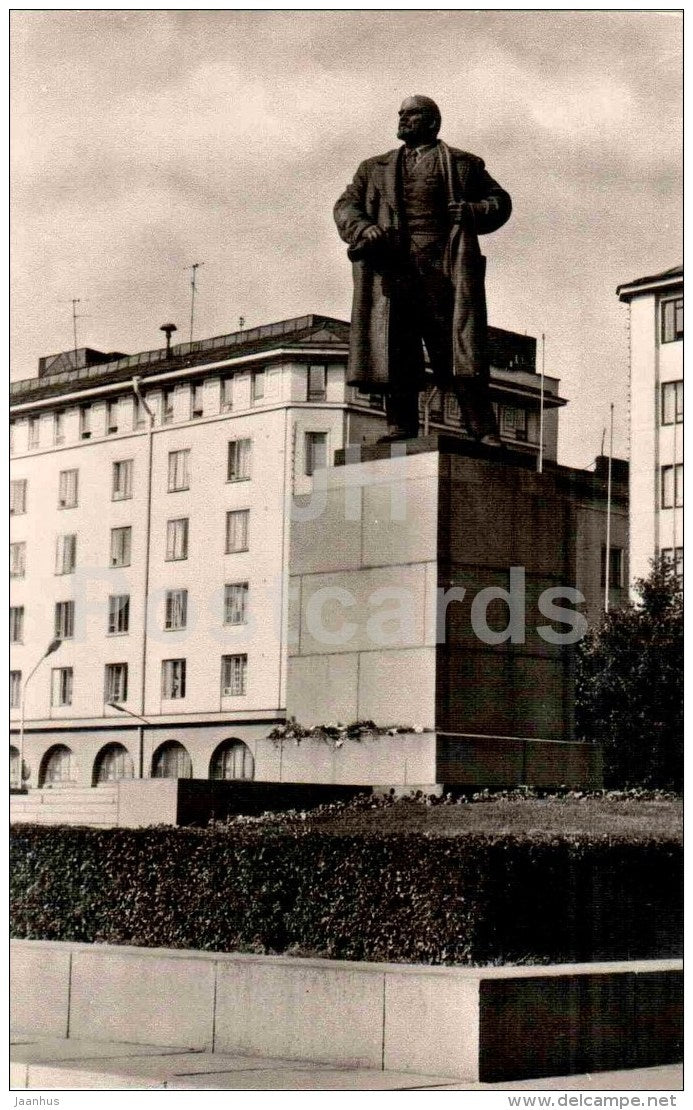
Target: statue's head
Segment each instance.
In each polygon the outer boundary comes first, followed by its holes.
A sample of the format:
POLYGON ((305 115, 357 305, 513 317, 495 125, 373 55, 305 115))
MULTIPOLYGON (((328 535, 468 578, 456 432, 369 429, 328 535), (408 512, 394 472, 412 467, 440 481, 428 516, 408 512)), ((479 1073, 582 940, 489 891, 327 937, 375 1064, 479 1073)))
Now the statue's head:
POLYGON ((441 114, 439 108, 433 100, 425 96, 417 95, 406 98, 403 102, 398 112, 399 118, 397 137, 402 140, 408 145, 415 146, 435 140, 441 125, 441 114))

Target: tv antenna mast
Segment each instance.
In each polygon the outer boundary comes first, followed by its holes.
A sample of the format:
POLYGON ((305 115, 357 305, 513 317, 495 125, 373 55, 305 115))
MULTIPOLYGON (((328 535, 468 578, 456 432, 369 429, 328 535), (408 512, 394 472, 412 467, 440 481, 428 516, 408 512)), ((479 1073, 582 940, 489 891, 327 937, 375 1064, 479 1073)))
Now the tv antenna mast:
POLYGON ((72 325, 73 350, 77 350, 78 346, 77 323, 77 319, 86 318, 87 314, 77 312, 77 305, 84 303, 81 299, 76 297, 71 299, 67 302, 59 302, 62 303, 68 303, 71 305, 72 325))
POLYGON ((205 263, 202 262, 196 263, 187 268, 191 270, 191 301, 190 324, 189 342, 192 343, 193 339, 194 313, 196 289, 196 278, 197 270, 205 263))

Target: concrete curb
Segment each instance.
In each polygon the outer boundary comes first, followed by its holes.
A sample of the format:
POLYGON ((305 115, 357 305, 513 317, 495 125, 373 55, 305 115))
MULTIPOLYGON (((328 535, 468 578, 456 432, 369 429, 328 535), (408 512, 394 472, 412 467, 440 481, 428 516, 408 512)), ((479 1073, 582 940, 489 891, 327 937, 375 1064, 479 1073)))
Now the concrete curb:
POLYGON ((492 1082, 624 1068, 641 1068, 676 1062, 682 1054, 682 961, 675 960, 544 966, 471 968, 400 965, 38 941, 13 941, 11 968, 12 1025, 51 1036, 157 1045, 183 1044, 192 1050, 305 1060, 344 1067, 448 1076, 474 1082, 492 1082))

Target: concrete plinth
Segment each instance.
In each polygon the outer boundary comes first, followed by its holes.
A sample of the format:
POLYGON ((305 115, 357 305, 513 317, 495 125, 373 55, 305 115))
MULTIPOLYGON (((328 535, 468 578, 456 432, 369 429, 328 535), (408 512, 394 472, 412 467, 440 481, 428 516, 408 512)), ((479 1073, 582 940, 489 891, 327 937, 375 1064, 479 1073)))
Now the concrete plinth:
MULTIPOLYGON (((299 499, 291 530, 289 645, 287 712, 305 725, 371 719, 379 725, 418 725, 448 737, 436 754, 436 782, 574 784, 586 781, 568 748, 535 749, 528 764, 526 742, 573 742, 575 635, 567 635, 585 619, 578 599, 576 539, 585 510, 583 493, 557 468, 538 475, 524 456, 467 445, 463 441, 432 437, 407 444, 367 448, 363 462, 341 455, 343 465, 318 473, 313 497, 299 499)), ((600 574, 600 550, 581 558, 582 575, 590 579, 600 574)), ((597 758, 588 777, 598 786, 597 758)))

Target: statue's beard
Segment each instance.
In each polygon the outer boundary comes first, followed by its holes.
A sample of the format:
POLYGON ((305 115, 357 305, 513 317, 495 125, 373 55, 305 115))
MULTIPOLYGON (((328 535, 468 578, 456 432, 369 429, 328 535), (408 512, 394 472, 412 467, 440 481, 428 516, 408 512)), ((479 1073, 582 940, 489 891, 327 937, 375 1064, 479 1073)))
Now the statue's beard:
POLYGON ((417 146, 434 141, 434 135, 429 131, 411 130, 404 126, 398 126, 397 138, 412 146, 417 146))

